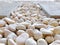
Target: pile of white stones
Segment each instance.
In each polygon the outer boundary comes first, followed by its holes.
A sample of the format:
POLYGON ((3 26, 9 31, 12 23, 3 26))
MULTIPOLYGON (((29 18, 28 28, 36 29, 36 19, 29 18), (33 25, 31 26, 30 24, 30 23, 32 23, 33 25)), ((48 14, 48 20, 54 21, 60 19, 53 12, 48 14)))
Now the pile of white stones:
POLYGON ((40 7, 40 6, 36 4, 30 3, 23 3, 22 5, 18 7, 15 11, 12 12, 10 18, 6 17, 0 20, 0 45, 60 45, 60 19, 49 18, 40 14, 40 10, 41 12, 40 7))

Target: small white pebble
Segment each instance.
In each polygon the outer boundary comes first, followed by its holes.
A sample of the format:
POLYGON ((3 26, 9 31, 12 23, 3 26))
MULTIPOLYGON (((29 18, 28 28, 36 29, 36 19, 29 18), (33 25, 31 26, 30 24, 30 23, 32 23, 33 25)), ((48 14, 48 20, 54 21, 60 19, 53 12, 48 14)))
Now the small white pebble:
POLYGON ((52 43, 54 41, 54 37, 52 36, 49 36, 45 37, 45 39, 48 43, 52 43))
POLYGON ((48 45, 46 40, 42 39, 38 39, 37 41, 37 45, 48 45))
POLYGON ((13 41, 15 40, 9 39, 8 40, 8 45, 18 45, 13 41))
POLYGON ((1 27, 5 26, 6 22, 2 20, 0 20, 0 27, 1 27))
POLYGON ((18 29, 16 30, 25 30, 26 28, 27 27, 21 24, 18 24, 16 28, 18 29))
POLYGON ((14 24, 15 22, 15 21, 9 18, 5 17, 4 20, 5 22, 6 20, 6 23, 10 24, 14 24))
POLYGON ((26 31, 22 30, 18 30, 17 33, 17 35, 20 35, 26 31))
POLYGON ((25 43, 25 45, 37 45, 36 41, 32 38, 28 38, 25 43))
POLYGON ((7 37, 7 39, 11 39, 15 40, 17 37, 18 36, 14 33, 10 33, 7 37))
POLYGON ((35 29, 33 32, 35 40, 36 39, 37 40, 41 38, 43 38, 43 36, 42 32, 38 31, 40 30, 35 29))
POLYGON ((14 24, 10 24, 8 27, 9 30, 12 31, 16 31, 16 26, 18 25, 14 24))

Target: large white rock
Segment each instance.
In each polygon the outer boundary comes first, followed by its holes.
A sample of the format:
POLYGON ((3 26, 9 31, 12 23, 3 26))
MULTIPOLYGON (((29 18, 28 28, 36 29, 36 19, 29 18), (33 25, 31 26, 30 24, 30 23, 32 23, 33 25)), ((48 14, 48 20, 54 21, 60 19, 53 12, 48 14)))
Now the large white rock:
POLYGON ((37 45, 36 41, 32 38, 28 38, 25 43, 25 45, 37 45))
POLYGON ((26 40, 30 37, 29 36, 27 33, 23 33, 17 37, 16 40, 17 45, 24 45, 26 40))
POLYGON ((8 45, 18 45, 13 41, 15 40, 9 39, 8 40, 8 45))

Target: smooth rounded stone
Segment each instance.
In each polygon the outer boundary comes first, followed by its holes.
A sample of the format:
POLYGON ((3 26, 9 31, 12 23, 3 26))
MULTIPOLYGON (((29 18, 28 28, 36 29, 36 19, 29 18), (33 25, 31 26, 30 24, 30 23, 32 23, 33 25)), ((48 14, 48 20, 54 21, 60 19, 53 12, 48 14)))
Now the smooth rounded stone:
POLYGON ((56 34, 54 37, 55 40, 60 40, 60 34, 56 34))
POLYGON ((58 26, 54 28, 53 33, 56 34, 60 34, 60 26, 58 26))
POLYGON ((8 45, 18 45, 13 41, 15 40, 9 39, 8 40, 8 45))
POLYGON ((45 24, 48 24, 51 18, 46 18, 48 17, 41 19, 44 21, 41 21, 45 24))
POLYGON ((52 43, 54 41, 54 37, 52 36, 49 36, 45 37, 45 39, 48 43, 52 43))
POLYGON ((19 23, 24 22, 24 19, 21 18, 16 21, 19 23))
POLYGON ((37 40, 41 38, 43 38, 43 36, 42 32, 38 31, 40 30, 35 29, 33 32, 34 36, 34 39, 37 40))
POLYGON ((53 32, 50 30, 43 28, 42 28, 39 30, 43 33, 41 34, 48 35, 53 35, 53 32))
POLYGON ((26 22, 32 23, 30 22, 31 18, 27 16, 28 17, 22 17, 25 21, 26 22))
POLYGON ((7 38, 0 38, 0 43, 8 44, 7 43, 7 38))
POLYGON ((37 45, 48 45, 46 40, 42 39, 38 39, 37 41, 37 45))
POLYGON ((21 14, 17 14, 17 17, 20 18, 24 15, 21 14))
POLYGON ((44 24, 40 24, 36 23, 32 25, 36 26, 34 27, 37 28, 46 28, 48 26, 44 24))
POLYGON ((17 45, 25 45, 25 41, 29 38, 29 35, 27 33, 23 33, 17 37, 16 40, 17 45))
POLYGON ((42 19, 44 20, 48 20, 46 21, 54 20, 54 18, 49 18, 45 17, 45 18, 42 19))
POLYGON ((50 25, 49 25, 48 26, 46 29, 52 31, 53 33, 54 27, 50 25))
POLYGON ((8 28, 9 30, 14 32, 15 30, 16 32, 16 26, 18 25, 14 24, 10 24, 9 26, 8 24, 8 28))
POLYGON ((21 24, 17 24, 17 28, 16 26, 17 30, 26 30, 26 26, 25 26, 21 24))
POLYGON ((17 33, 18 36, 22 34, 22 33, 26 33, 25 32, 24 30, 18 30, 17 33))
POLYGON ((33 31, 35 30, 31 29, 27 29, 26 31, 29 35, 29 37, 33 37, 34 36, 33 31))
POLYGON ((37 42, 32 38, 28 38, 25 43, 25 45, 37 45, 37 42))
POLYGON ((49 21, 47 20, 43 20, 42 22, 47 25, 49 21))
POLYGON ((54 26, 55 27, 59 25, 57 21, 52 21, 48 23, 50 24, 48 25, 54 26))
POLYGON ((50 44, 48 45, 60 45, 60 40, 56 40, 54 41, 50 44))
POLYGON ((5 26, 6 22, 2 20, 0 20, 0 27, 1 27, 5 26))
POLYGON ((35 29, 35 26, 34 25, 30 25, 29 24, 28 29, 35 29))
POLYGON ((19 20, 18 17, 13 18, 11 15, 11 19, 12 19, 16 22, 19 20))
POLYGON ((6 29, 4 29, 4 37, 6 37, 13 32, 9 31, 11 30, 6 29))
MULTIPOLYGON (((24 21, 31 24, 32 22, 29 20, 24 21)), ((29 17, 28 16, 28 18, 29 18, 29 17)))
POLYGON ((18 36, 14 33, 10 33, 7 37, 7 39, 11 39, 15 40, 17 37, 18 36))
POLYGON ((14 24, 15 22, 15 21, 9 18, 6 17, 2 19, 4 20, 4 21, 9 24, 14 24))
POLYGON ((27 22, 22 22, 21 24, 26 26, 27 27, 31 24, 27 22))

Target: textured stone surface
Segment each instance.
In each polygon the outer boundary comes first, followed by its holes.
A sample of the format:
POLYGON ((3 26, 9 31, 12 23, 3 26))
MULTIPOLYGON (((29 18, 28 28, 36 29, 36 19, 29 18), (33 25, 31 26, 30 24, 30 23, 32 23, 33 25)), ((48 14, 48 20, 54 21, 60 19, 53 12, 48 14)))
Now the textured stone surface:
POLYGON ((60 5, 59 7, 60 3, 58 2, 41 2, 39 3, 44 12, 48 14, 48 16, 58 18, 60 18, 60 5))
POLYGON ((16 7, 20 4, 17 2, 9 2, 11 3, 7 2, 0 1, 0 17, 3 16, 9 16, 11 11, 16 9, 16 7))

